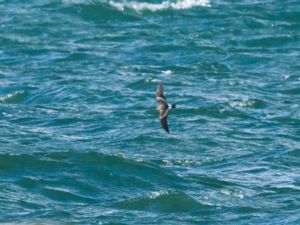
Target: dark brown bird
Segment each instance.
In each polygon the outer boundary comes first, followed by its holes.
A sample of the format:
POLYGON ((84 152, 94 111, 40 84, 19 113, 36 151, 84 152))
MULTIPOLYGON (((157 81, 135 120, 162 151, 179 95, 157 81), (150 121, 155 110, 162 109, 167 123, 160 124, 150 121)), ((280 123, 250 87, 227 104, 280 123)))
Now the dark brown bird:
POLYGON ((168 120, 167 122, 168 113, 170 109, 175 108, 175 104, 168 104, 165 97, 163 93, 163 84, 161 81, 156 92, 156 97, 158 104, 157 109, 158 109, 160 113, 159 116, 160 122, 165 131, 169 133, 168 120))

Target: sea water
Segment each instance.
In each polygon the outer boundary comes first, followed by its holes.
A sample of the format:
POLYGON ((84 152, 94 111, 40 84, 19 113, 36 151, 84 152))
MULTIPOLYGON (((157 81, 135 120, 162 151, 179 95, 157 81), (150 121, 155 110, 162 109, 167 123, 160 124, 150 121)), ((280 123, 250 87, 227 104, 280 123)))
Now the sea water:
POLYGON ((0 222, 11 224, 279 224, 300 224, 300 1, 247 0, 239 1, 217 0, 45 0, 0 0, 0 222), (177 108, 168 115, 170 135, 162 129, 156 107, 155 93, 160 81, 164 82, 164 93, 169 103, 176 103, 177 108))

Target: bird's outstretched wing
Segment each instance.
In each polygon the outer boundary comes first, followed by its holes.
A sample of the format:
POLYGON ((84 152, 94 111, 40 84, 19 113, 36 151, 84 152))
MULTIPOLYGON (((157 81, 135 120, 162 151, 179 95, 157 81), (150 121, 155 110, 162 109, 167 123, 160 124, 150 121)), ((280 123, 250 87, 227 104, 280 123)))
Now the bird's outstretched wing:
POLYGON ((163 84, 161 81, 157 89, 156 93, 156 97, 158 104, 158 108, 160 112, 165 110, 168 109, 168 105, 165 97, 163 93, 163 84))
POLYGON ((160 122, 165 131, 169 133, 168 122, 167 120, 169 107, 166 101, 166 99, 163 93, 163 84, 161 81, 156 92, 156 98, 158 102, 158 108, 160 113, 159 118, 160 118, 160 122))
POLYGON ((165 131, 169 133, 168 123, 167 119, 168 115, 166 113, 166 115, 162 117, 160 115, 160 122, 165 131))
POLYGON ((165 100, 166 100, 163 93, 163 84, 161 81, 157 89, 156 93, 156 97, 157 99, 162 98, 165 100))

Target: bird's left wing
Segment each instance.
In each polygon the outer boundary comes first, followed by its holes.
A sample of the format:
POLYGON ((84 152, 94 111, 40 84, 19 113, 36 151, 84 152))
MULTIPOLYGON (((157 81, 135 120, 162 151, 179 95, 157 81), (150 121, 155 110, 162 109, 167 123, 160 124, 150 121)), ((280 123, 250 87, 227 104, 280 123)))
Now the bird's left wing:
POLYGON ((162 126, 167 133, 169 133, 168 123, 167 120, 167 116, 161 119, 160 120, 162 126))
POLYGON ((168 110, 166 107, 165 109, 160 111, 160 122, 165 131, 169 133, 168 121, 167 120, 168 114, 168 110))

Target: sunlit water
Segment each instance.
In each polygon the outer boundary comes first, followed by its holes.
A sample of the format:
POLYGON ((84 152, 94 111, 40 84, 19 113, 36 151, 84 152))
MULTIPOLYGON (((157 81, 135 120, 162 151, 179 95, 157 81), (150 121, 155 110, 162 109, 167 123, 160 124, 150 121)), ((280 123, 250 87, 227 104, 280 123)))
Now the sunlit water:
POLYGON ((296 0, 279 1, 263 0, 226 1, 216 0, 142 1, 118 0, 104 1, 62 0, 0 1, 0 222, 16 224, 231 224, 300 224, 300 2, 296 0), (165 86, 165 94, 169 103, 177 103, 177 109, 171 112, 168 119, 171 133, 167 134, 161 127, 156 109, 155 91, 161 79, 165 86))

